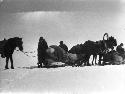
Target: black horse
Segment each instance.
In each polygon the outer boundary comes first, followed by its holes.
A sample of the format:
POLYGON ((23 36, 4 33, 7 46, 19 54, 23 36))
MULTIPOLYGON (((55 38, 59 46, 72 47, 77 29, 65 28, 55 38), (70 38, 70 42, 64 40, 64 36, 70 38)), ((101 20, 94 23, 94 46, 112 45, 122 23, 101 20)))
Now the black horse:
MULTIPOLYGON (((99 63, 97 64, 102 65, 103 65, 101 62, 103 55, 109 51, 109 49, 113 49, 115 45, 116 47, 117 45, 117 40, 113 37, 112 36, 110 37, 109 38, 108 33, 105 33, 103 37, 103 40, 95 41, 97 42, 91 41, 86 41, 83 45, 82 49, 82 53, 85 53, 89 55, 93 55, 93 60, 94 60, 95 57, 95 64, 96 62, 96 58, 98 54, 99 56, 99 63), (105 35, 107 38, 107 40, 104 39, 105 35)), ((93 65, 93 61, 92 62, 93 65)))
POLYGON ((84 59, 82 60, 85 61, 80 64, 82 65, 82 63, 84 63, 84 65, 90 66, 89 61, 90 56, 89 52, 89 48, 88 51, 86 47, 87 47, 87 46, 83 44, 78 44, 74 46, 69 50, 69 53, 76 54, 79 56, 79 55, 83 55, 85 56, 80 59, 84 59), (84 51, 83 52, 83 50, 84 50, 84 51))
POLYGON ((83 44, 79 44, 75 46, 72 47, 69 51, 69 52, 74 53, 80 54, 84 54, 88 55, 87 58, 88 56, 87 60, 88 59, 86 63, 86 65, 91 65, 89 63, 89 59, 92 54, 93 56, 93 58, 92 65, 95 58, 95 64, 96 62, 96 58, 98 54, 99 56, 99 65, 101 65, 101 58, 104 56, 102 55, 108 51, 108 49, 112 48, 111 49, 115 46, 117 46, 117 42, 115 38, 111 36, 112 37, 108 37, 108 35, 106 32, 103 37, 103 40, 96 41, 96 42, 88 40, 89 41, 87 41, 83 44), (107 36, 107 40, 104 39, 105 36, 107 36))
POLYGON ((83 44, 78 44, 74 46, 67 52, 74 54, 81 54, 83 44))
POLYGON ((6 58, 6 62, 5 69, 8 69, 8 62, 10 58, 11 65, 11 69, 14 69, 13 62, 13 60, 12 55, 16 47, 18 47, 20 51, 23 51, 23 43, 22 38, 16 37, 12 38, 11 38, 7 40, 5 44, 3 49, 4 51, 3 50, 4 54, 4 55, 6 58))

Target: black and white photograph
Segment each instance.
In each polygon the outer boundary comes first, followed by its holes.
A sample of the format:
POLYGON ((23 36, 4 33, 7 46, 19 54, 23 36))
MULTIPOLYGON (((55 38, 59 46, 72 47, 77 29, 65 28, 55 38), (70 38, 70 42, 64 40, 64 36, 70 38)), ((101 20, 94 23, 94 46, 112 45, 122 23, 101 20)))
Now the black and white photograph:
POLYGON ((0 94, 125 94, 125 0, 0 0, 0 94))

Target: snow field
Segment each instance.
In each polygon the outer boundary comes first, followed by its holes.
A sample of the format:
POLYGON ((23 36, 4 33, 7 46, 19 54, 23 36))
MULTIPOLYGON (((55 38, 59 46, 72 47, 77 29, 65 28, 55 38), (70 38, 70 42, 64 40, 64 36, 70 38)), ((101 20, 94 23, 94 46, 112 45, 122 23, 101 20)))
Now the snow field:
POLYGON ((36 68, 28 69, 24 67, 16 68, 13 70, 10 69, 6 70, 1 70, 0 73, 0 89, 1 93, 11 93, 9 94, 18 93, 31 93, 54 94, 98 94, 124 94, 125 84, 125 65, 112 65, 108 66, 94 66, 76 67, 72 67, 66 66, 68 67, 50 68, 49 69, 43 68, 42 69, 36 68))

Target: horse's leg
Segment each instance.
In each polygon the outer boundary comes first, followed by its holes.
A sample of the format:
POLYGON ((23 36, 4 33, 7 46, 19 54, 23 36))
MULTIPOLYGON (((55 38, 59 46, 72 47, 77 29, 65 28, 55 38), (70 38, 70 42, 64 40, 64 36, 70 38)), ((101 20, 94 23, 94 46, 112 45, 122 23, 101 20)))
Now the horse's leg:
POLYGON ((90 56, 91 55, 86 55, 85 57, 86 63, 85 61, 85 66, 91 66, 89 62, 90 56))
POLYGON ((97 54, 95 57, 95 64, 97 65, 96 61, 97 59, 97 54))
POLYGON ((6 57, 6 62, 5 69, 9 69, 8 66, 9 57, 6 57))
POLYGON ((93 64, 95 56, 94 54, 93 56, 92 65, 94 65, 94 62, 93 64))
POLYGON ((11 65, 11 69, 14 69, 13 63, 13 59, 11 54, 10 59, 11 65))
POLYGON ((81 67, 84 61, 85 60, 80 60, 79 63, 79 65, 77 66, 81 67))
POLYGON ((90 54, 87 58, 86 66, 91 66, 90 62, 89 64, 90 54))
POLYGON ((101 61, 103 56, 102 54, 99 54, 99 63, 97 64, 101 65, 101 61))
POLYGON ((92 65, 88 62, 90 61, 87 61, 87 66, 91 66, 92 65))

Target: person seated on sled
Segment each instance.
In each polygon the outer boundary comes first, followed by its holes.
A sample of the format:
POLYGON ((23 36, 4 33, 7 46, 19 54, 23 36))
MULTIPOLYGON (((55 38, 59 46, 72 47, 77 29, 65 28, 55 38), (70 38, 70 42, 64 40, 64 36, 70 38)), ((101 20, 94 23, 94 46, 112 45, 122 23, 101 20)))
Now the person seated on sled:
POLYGON ((68 52, 68 47, 62 42, 64 41, 60 41, 60 45, 59 46, 67 52, 68 52))
POLYGON ((117 46, 116 50, 119 54, 123 55, 124 53, 123 43, 121 43, 121 44, 117 46))
POLYGON ((38 68, 42 68, 42 64, 46 63, 45 62, 46 56, 46 50, 48 47, 46 40, 42 37, 39 38, 38 46, 38 50, 37 48, 38 54, 38 61, 37 65, 38 63, 38 68))

